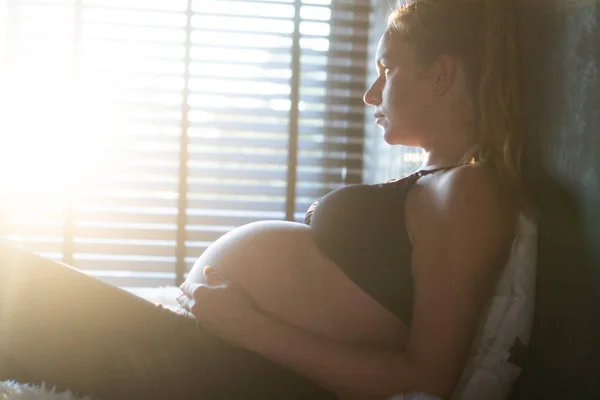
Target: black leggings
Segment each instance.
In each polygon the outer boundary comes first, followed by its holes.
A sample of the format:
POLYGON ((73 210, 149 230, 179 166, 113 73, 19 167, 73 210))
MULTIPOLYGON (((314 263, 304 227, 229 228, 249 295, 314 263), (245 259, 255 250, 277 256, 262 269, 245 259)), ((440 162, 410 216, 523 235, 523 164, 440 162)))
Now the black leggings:
POLYGON ((38 383, 45 382, 60 389, 69 389, 80 394, 88 394, 100 399, 275 399, 333 399, 332 394, 294 373, 256 354, 231 345, 198 328, 193 320, 153 304, 125 291, 88 276, 68 266, 33 254, 0 244, 0 380, 13 379, 21 382, 38 383))

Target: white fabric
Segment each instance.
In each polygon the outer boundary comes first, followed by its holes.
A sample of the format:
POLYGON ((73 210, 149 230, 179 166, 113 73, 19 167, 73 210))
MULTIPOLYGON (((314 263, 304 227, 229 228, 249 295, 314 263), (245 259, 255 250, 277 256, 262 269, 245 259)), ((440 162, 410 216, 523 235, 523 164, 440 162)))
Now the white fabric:
POLYGON ((508 261, 501 274, 473 345, 473 351, 452 400, 502 400, 507 399, 522 368, 508 362, 509 352, 517 337, 526 345, 529 341, 534 312, 537 253, 537 225, 534 220, 521 214, 518 221, 516 234, 508 261))
POLYGON ((40 386, 19 383, 12 381, 0 381, 0 399, 5 400, 92 400, 92 397, 79 397, 69 391, 58 392, 51 388, 44 385, 40 386))

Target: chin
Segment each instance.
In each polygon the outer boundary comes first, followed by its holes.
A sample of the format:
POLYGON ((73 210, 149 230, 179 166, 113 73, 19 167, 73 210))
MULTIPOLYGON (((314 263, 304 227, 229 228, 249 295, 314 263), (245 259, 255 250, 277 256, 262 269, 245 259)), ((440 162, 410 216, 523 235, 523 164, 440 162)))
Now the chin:
POLYGON ((390 145, 414 146, 418 146, 418 142, 410 133, 402 131, 392 131, 384 128, 383 137, 384 141, 390 145))

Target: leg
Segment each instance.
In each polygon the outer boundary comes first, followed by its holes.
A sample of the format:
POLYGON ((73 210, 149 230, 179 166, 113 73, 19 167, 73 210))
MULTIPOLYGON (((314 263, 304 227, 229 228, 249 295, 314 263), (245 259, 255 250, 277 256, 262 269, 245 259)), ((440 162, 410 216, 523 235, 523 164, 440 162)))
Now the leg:
POLYGON ((300 398, 317 398, 324 395, 322 390, 262 358, 231 346, 197 329, 194 321, 162 309, 131 294, 99 281, 65 265, 25 252, 0 245, 0 355, 5 354, 12 367, 3 366, 4 374, 0 379, 17 378, 14 365, 31 380, 43 381, 81 393, 109 399, 154 398, 190 398, 198 396, 204 398, 290 398, 284 392, 303 393, 300 398))
MULTIPOLYGON (((155 375, 161 375, 166 379, 187 362, 184 351, 193 345, 193 322, 186 319, 174 317, 150 303, 117 288, 101 282, 65 265, 25 252, 2 246, 0 250, 0 354, 6 354, 12 366, 17 365, 31 377, 82 393, 104 394, 111 387, 125 392, 143 390, 145 383, 155 375), (172 371, 167 370, 169 361, 176 364, 172 371), (175 346, 178 340, 184 343, 175 346)), ((21 377, 17 376, 0 376, 0 379, 21 377)))

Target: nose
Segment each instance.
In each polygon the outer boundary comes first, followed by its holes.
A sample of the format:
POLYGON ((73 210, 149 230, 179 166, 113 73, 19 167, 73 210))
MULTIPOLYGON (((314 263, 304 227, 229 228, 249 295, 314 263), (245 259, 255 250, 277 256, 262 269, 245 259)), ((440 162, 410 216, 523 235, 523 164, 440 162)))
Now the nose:
POLYGON ((375 81, 372 85, 363 96, 363 100, 367 105, 378 106, 381 102, 381 93, 382 91, 378 84, 378 81, 375 81))

